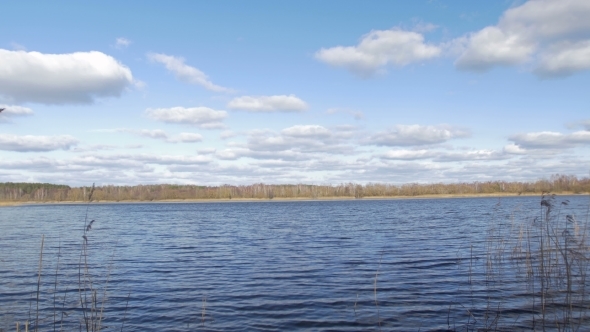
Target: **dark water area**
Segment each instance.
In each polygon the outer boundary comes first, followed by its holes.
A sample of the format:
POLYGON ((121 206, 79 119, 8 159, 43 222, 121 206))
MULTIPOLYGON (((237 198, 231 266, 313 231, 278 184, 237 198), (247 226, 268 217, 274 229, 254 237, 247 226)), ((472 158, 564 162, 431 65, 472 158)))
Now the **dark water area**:
MULTIPOLYGON (((39 306, 39 323, 42 331, 53 331, 55 320, 58 331, 63 320, 63 331, 78 330, 83 316, 80 308, 79 265, 85 216, 95 221, 88 235, 88 268, 97 296, 97 308, 104 304, 102 331, 161 331, 434 331, 452 329, 485 328, 485 308, 498 307, 500 325, 509 330, 525 329, 531 323, 524 313, 528 310, 526 291, 518 275, 500 282, 486 279, 485 265, 490 229, 518 230, 521 225, 531 225, 541 213, 540 197, 512 197, 508 198, 483 198, 384 200, 145 204, 37 205, 0 208, 0 327, 14 331, 15 322, 35 321, 38 269, 42 234, 44 244, 39 306)), ((587 222, 588 196, 557 197, 570 200, 563 212, 575 216, 581 225, 587 222)))

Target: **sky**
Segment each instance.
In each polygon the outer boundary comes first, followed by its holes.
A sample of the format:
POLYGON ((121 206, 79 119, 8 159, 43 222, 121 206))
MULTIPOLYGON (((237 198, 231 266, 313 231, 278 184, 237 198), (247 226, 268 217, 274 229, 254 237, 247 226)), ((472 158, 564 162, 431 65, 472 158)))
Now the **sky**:
POLYGON ((99 1, 4 1, 0 23, 0 108, 6 108, 0 115, 0 182, 44 182, 74 185, 129 185, 163 183, 209 185, 267 183, 271 184, 408 183, 446 183, 499 180, 510 181, 532 181, 560 174, 588 177, 590 168, 590 0, 469 1, 418 0, 414 1, 250 1, 99 1))

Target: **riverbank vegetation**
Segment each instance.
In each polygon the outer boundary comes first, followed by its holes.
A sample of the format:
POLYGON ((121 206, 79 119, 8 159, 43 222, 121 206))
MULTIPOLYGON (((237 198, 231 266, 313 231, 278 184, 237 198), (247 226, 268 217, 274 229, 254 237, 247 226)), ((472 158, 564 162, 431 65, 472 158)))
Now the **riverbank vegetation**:
MULTIPOLYGON (((540 194, 544 192, 578 194, 590 192, 590 178, 564 175, 555 175, 547 179, 525 182, 489 181, 484 182, 442 183, 425 184, 415 183, 398 185, 379 183, 369 183, 364 185, 348 183, 334 185, 284 184, 267 184, 206 186, 169 184, 125 186, 106 185, 96 187, 93 200, 98 201, 148 201, 171 200, 232 199, 294 199, 388 197, 411 197, 433 195, 503 195, 540 194)), ((0 202, 83 202, 90 191, 90 187, 74 187, 42 183, 0 183, 0 202)))
POLYGON ((551 331, 586 331, 590 323, 590 291, 588 287, 590 267, 590 230, 588 226, 590 205, 584 211, 578 210, 578 214, 569 209, 569 200, 559 197, 554 194, 545 193, 540 200, 540 210, 537 216, 526 218, 502 218, 490 223, 485 244, 485 258, 478 262, 484 265, 482 274, 472 273, 474 264, 472 254, 466 264, 469 277, 468 281, 470 292, 476 287, 485 285, 488 294, 486 301, 471 301, 461 304, 468 313, 466 322, 463 326, 468 330, 481 331, 528 330, 551 331), (513 294, 508 298, 504 294, 513 294))

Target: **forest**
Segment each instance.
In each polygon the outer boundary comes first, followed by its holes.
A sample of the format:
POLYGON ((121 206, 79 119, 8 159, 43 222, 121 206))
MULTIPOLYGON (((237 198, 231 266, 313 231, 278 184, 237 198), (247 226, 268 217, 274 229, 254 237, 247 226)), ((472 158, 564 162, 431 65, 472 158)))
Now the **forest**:
POLYGON ((539 194, 548 192, 557 194, 564 193, 581 194, 590 192, 590 178, 579 178, 575 176, 558 174, 546 179, 529 182, 488 181, 482 182, 420 184, 416 183, 397 185, 380 183, 356 184, 352 183, 315 185, 305 184, 265 184, 208 186, 163 184, 126 186, 106 185, 94 187, 74 187, 44 183, 0 183, 0 202, 80 202, 90 200, 95 201, 149 201, 172 200, 223 199, 302 199, 345 198, 412 197, 428 195, 470 195, 539 194))

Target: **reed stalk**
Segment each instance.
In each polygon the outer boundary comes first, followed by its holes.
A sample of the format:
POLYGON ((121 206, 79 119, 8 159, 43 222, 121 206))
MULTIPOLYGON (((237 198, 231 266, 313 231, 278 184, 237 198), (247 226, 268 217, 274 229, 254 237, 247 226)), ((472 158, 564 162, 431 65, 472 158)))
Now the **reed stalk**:
POLYGON ((44 235, 42 235, 42 239, 41 246, 39 262, 38 275, 37 286, 36 307, 35 332, 39 331, 38 330, 39 318, 39 307, 40 287, 41 281, 42 265, 43 257, 44 239, 44 235))

